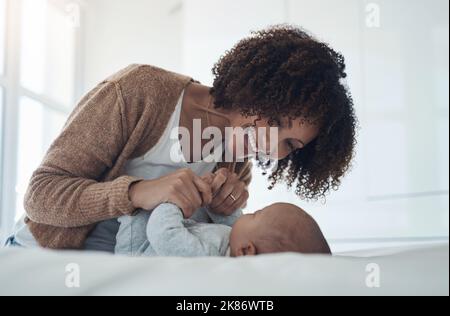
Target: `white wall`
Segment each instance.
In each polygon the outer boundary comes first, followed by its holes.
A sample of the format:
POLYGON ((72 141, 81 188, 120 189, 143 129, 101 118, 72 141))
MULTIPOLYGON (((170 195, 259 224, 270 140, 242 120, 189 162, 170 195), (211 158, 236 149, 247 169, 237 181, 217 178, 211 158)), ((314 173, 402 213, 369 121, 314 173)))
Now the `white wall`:
POLYGON ((187 74, 208 85, 212 83, 211 68, 221 55, 250 31, 276 23, 289 22, 303 26, 345 54, 347 61, 350 85, 361 122, 358 155, 353 171, 345 180, 340 191, 332 194, 325 205, 321 203, 305 203, 281 186, 268 193, 264 179, 257 174, 251 188, 252 197, 249 203, 249 211, 279 201, 291 202, 304 207, 318 219, 328 237, 338 244, 356 240, 364 242, 398 241, 427 238, 448 237, 449 224, 448 171, 449 160, 448 137, 448 2, 444 0, 387 0, 373 1, 380 9, 380 28, 369 28, 366 23, 368 1, 360 0, 335 1, 331 0, 244 0, 238 1, 216 0, 184 0, 181 7, 174 1, 122 1, 90 0, 87 6, 86 52, 85 83, 87 88, 126 64, 137 62, 151 63, 187 74), (173 7, 180 9, 174 14, 169 13, 173 7))
POLYGON ((249 30, 255 30, 266 27, 271 24, 282 23, 286 21, 287 13, 284 1, 276 0, 255 0, 235 1, 213 0, 215 1, 195 0, 184 0, 183 14, 184 18, 183 29, 183 71, 190 74, 203 83, 207 85, 212 85, 212 76, 211 71, 212 67, 225 52, 237 43, 241 39, 249 35, 249 30))
POLYGON ((84 38, 83 43, 85 52, 83 72, 84 80, 83 86, 85 91, 112 74, 116 71, 133 63, 153 64, 171 70, 177 70, 181 68, 182 55, 181 18, 181 11, 180 2, 176 0, 133 0, 129 1, 117 0, 90 0, 84 2, 83 9, 84 38))

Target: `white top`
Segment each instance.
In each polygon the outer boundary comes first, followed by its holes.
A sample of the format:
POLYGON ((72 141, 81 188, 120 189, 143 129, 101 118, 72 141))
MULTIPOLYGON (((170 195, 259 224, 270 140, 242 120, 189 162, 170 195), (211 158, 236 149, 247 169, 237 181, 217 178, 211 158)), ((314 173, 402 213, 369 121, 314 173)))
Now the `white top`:
POLYGON ((187 163, 185 158, 182 152, 182 148, 179 139, 179 125, 182 107, 182 103, 184 92, 183 92, 173 113, 166 129, 157 144, 147 153, 144 156, 128 161, 125 166, 125 174, 131 176, 142 178, 149 180, 160 178, 182 168, 189 168, 195 173, 200 176, 213 171, 217 163, 206 163, 210 157, 205 158, 204 161, 193 163, 187 163))
MULTIPOLYGON (((182 102, 185 91, 183 91, 167 126, 163 134, 157 144, 148 152, 144 156, 128 161, 125 166, 125 173, 123 174, 149 180, 157 179, 184 168, 189 168, 195 173, 200 176, 212 171, 216 168, 216 163, 207 163, 203 161, 192 163, 187 163, 182 152, 180 142, 178 136, 179 125, 182 108, 182 102), (171 152, 175 156, 171 158, 171 152)), ((87 239, 86 244, 86 249, 93 250, 113 251, 115 244, 115 235, 118 229, 118 224, 117 219, 113 219, 98 224, 96 228, 87 239), (108 244, 107 248, 104 244, 108 244)), ((22 218, 16 226, 15 233, 15 241, 25 247, 37 247, 38 245, 22 218)))

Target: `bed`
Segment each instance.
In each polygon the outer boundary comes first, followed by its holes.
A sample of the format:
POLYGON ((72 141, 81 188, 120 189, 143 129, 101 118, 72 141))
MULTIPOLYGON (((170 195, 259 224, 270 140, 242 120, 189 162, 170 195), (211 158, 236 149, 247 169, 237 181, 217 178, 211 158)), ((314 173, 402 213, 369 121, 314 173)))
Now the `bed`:
POLYGON ((192 259, 170 258, 127 258, 101 254, 73 252, 55 252, 43 250, 0 249, 0 295, 165 295, 188 296, 268 296, 305 295, 434 295, 449 296, 449 247, 448 242, 431 246, 392 248, 340 254, 332 257, 291 254, 273 255, 237 259, 225 258, 200 258, 192 259), (72 280, 73 273, 79 271, 79 284, 66 282, 72 280))

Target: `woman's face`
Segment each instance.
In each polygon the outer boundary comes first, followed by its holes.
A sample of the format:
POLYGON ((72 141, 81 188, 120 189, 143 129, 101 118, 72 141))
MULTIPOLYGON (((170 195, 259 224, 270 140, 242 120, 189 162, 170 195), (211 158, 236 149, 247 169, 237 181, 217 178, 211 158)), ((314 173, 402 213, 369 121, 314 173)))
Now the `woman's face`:
POLYGON ((247 154, 252 148, 256 147, 256 151, 264 153, 274 160, 281 160, 285 158, 294 151, 303 148, 313 141, 318 136, 320 129, 319 125, 306 122, 300 118, 294 120, 290 120, 286 117, 281 119, 276 126, 271 126, 268 119, 263 119, 259 120, 257 116, 249 117, 245 117, 239 114, 232 116, 231 121, 232 127, 242 127, 240 128, 256 127, 255 133, 254 137, 247 135, 244 137, 233 137, 227 145, 228 151, 232 149, 234 153, 238 152, 237 148, 244 148, 247 154), (277 131, 274 133, 273 127, 277 131))

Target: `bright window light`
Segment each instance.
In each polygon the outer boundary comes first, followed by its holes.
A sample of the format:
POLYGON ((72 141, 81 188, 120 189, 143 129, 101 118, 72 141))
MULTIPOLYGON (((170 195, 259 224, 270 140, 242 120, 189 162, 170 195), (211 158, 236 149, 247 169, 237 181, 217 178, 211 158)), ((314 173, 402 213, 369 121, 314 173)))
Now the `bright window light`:
POLYGON ((0 75, 4 74, 5 66, 5 52, 6 42, 5 44, 6 38, 5 34, 6 24, 6 0, 0 0, 0 75))
POLYGON ((66 115, 54 111, 39 102, 23 96, 20 101, 19 118, 18 169, 17 170, 16 201, 16 220, 22 216, 24 211, 23 205, 23 201, 32 173, 36 170, 45 154, 52 142, 58 135, 62 129, 66 119, 66 115))
POLYGON ((21 58, 21 83, 23 87, 35 93, 44 95, 61 104, 68 106, 72 105, 73 101, 74 89, 75 35, 75 28, 68 22, 68 18, 63 6, 59 2, 42 0, 23 0, 22 17, 21 58))

